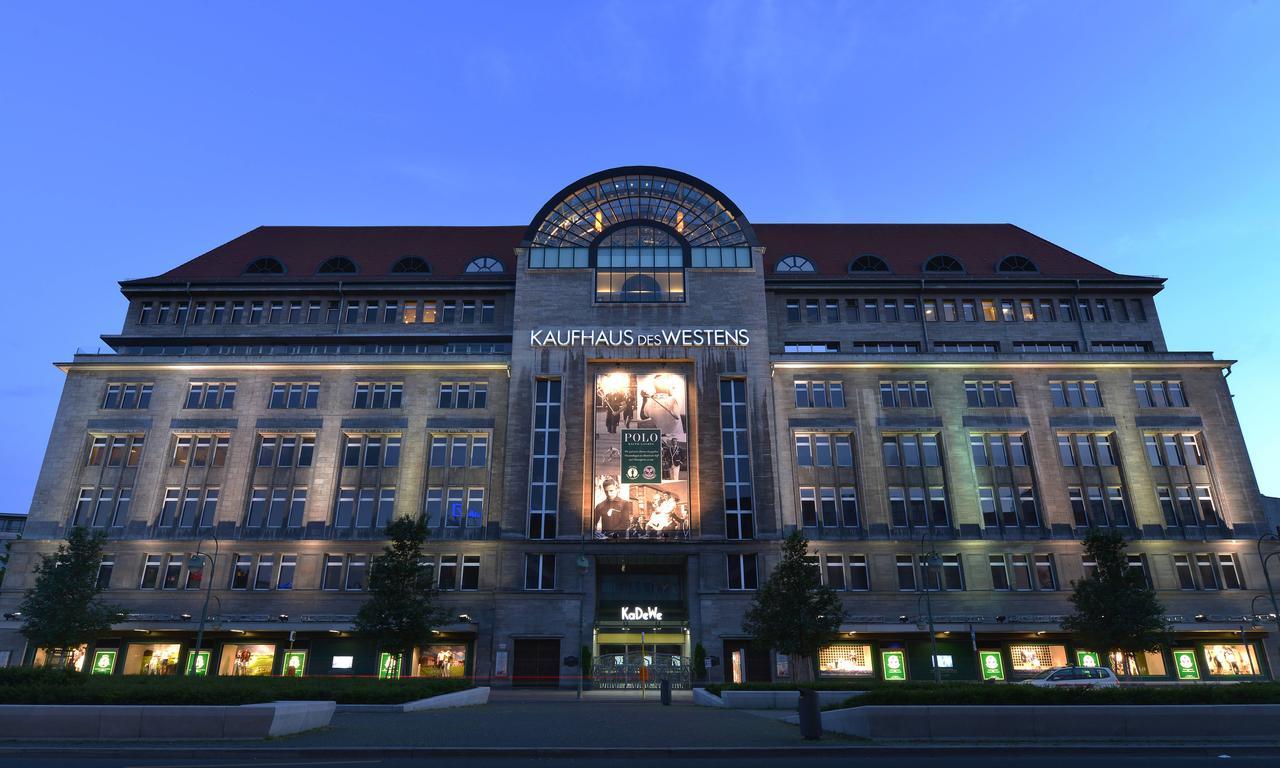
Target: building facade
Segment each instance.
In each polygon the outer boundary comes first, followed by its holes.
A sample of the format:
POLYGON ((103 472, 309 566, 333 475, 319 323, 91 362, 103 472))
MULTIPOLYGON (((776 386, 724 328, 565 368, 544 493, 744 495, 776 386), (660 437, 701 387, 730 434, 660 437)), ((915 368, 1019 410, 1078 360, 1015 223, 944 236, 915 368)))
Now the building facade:
POLYGON ((76 654, 102 673, 375 674, 397 664, 350 630, 388 520, 422 514, 432 529, 425 562, 454 621, 400 664, 400 674, 463 676, 517 686, 570 684, 587 654, 594 685, 630 687, 661 678, 759 681, 791 677, 790 659, 754 647, 742 630, 743 614, 791 531, 802 530, 824 582, 839 591, 849 615, 838 643, 819 654, 823 677, 916 678, 1017 679, 1058 664, 1100 662, 1107 649, 1077 648, 1058 627, 1073 582, 1090 571, 1079 542, 1090 526, 1113 527, 1129 536, 1131 560, 1158 592, 1176 633, 1170 647, 1118 665, 1132 679, 1231 679, 1270 676, 1276 634, 1255 618, 1254 596, 1267 593, 1254 541, 1269 528, 1226 382, 1232 361, 1166 349, 1154 299, 1162 279, 1117 274, 1012 225, 753 225, 729 198, 702 180, 668 169, 632 167, 601 172, 564 187, 523 227, 260 227, 157 277, 122 282, 129 306, 121 333, 104 337, 114 354, 82 354, 60 365, 67 377, 23 539, 16 543, 1 597, 0 648, 15 663, 44 661, 22 641, 14 611, 35 561, 76 524, 106 531, 109 540, 100 575, 111 601, 128 607, 114 631, 76 654), (193 651, 205 600, 204 650, 193 651))

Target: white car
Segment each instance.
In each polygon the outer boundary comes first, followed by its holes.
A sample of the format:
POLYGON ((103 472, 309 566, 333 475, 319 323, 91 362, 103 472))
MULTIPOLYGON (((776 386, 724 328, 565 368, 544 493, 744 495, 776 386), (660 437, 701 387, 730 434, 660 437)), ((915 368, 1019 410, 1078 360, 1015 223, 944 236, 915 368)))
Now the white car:
POLYGON ((1067 666, 1048 669, 1028 680, 1022 681, 1024 684, 1039 687, 1108 687, 1117 686, 1118 682, 1112 670, 1102 667, 1067 666))

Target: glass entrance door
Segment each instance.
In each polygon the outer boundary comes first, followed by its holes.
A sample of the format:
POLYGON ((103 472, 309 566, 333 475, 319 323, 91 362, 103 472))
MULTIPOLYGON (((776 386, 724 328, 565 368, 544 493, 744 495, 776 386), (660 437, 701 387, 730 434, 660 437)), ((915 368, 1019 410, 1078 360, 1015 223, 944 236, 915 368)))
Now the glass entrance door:
POLYGON ((674 689, 688 689, 691 684, 691 670, 687 647, 687 633, 669 631, 648 633, 634 632, 601 633, 597 635, 596 652, 592 670, 593 685, 599 689, 659 689, 662 680, 668 680, 674 689))

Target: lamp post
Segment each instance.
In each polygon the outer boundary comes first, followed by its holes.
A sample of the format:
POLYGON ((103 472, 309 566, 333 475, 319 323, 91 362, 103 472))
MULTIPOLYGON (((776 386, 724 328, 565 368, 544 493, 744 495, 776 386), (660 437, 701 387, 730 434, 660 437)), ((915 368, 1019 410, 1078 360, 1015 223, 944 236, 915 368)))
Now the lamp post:
MULTIPOLYGON (((930 551, 926 556, 925 549, 925 537, 932 539, 932 527, 929 532, 921 535, 920 548, 920 559, 925 568, 925 591, 924 595, 931 650, 931 664, 935 683, 941 683, 941 673, 938 661, 935 627, 931 604, 931 591, 929 583, 930 572, 941 564, 941 560, 936 551, 930 551)), ((940 574, 936 585, 941 589, 942 578, 940 574)))
MULTIPOLYGON (((1274 550, 1264 555, 1262 547, 1265 540, 1280 543, 1280 537, 1273 533, 1264 533, 1257 539, 1257 552, 1261 563, 1272 608, 1271 617, 1276 624, 1278 636, 1280 633, 1280 607, 1277 607, 1277 598, 1269 575, 1268 562, 1271 558, 1280 555, 1280 550, 1274 550)), ((1271 676, 1275 677, 1275 672, 1273 668, 1271 676)))
POLYGON ((576 699, 580 701, 583 695, 583 676, 585 672, 585 659, 582 655, 583 641, 584 602, 586 595, 585 580, 589 570, 589 561, 585 554, 585 540, 583 550, 579 555, 575 563, 580 579, 580 591, 578 631, 579 670, 577 686, 576 699))
POLYGON ((199 658, 199 654, 202 648, 204 628, 207 616, 213 581, 215 564, 218 553, 219 541, 215 533, 208 536, 214 540, 214 552, 212 556, 200 550, 206 537, 202 537, 198 540, 195 551, 189 560, 188 567, 195 567, 198 563, 199 558, 204 557, 209 566, 205 587, 206 594, 199 618, 195 651, 196 656, 191 665, 191 671, 194 675, 196 668, 196 662, 199 658))

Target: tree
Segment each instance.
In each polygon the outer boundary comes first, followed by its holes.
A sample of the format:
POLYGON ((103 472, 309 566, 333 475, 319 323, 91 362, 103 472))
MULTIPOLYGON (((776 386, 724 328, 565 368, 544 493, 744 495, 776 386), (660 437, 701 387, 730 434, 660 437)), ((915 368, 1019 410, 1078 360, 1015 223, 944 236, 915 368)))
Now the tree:
POLYGON ((1140 570, 1129 566, 1124 538, 1117 532, 1092 529, 1084 540, 1085 553, 1097 564, 1091 577, 1076 582, 1070 600, 1076 611, 1061 622, 1061 627, 1076 636, 1080 643, 1106 657, 1106 663, 1110 665, 1110 651, 1120 651, 1128 658, 1140 652, 1156 650, 1166 642, 1168 629, 1162 606, 1140 570))
POLYGON ((822 585, 818 570, 805 561, 809 541, 796 531, 784 541, 781 561, 757 593, 744 619, 743 630, 754 636, 756 644, 792 656, 796 681, 812 680, 812 660, 817 654, 819 648, 834 641, 846 614, 836 591, 822 585))
POLYGON ((101 597, 102 589, 97 578, 106 536, 103 532, 91 532, 80 526, 72 528, 54 553, 41 555, 34 585, 25 592, 18 609, 24 622, 20 631, 34 646, 45 651, 49 659, 65 657, 68 651, 93 641, 100 635, 109 631, 113 622, 122 609, 106 603, 101 597))
POLYGON ((354 624, 357 632, 375 640, 381 649, 394 654, 403 655, 426 642, 434 628, 445 621, 446 614, 434 604, 432 572, 422 566, 421 548, 427 537, 427 525, 421 518, 401 517, 391 522, 385 532, 391 541, 372 562, 368 582, 369 597, 356 614, 354 624))

